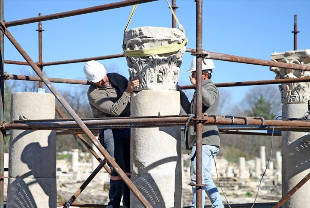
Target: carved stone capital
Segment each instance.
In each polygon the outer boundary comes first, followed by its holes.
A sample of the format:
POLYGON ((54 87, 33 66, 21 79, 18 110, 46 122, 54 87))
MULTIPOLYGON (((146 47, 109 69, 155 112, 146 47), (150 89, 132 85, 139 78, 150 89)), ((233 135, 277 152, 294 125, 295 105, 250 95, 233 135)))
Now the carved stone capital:
MULTIPOLYGON (((178 81, 180 68, 182 61, 182 57, 186 50, 186 46, 181 46, 178 50, 165 53, 159 53, 143 55, 143 54, 132 56, 125 55, 129 69, 130 77, 138 77, 140 81, 140 86, 135 90, 176 90, 176 85, 178 81)), ((169 48, 172 45, 177 45, 183 43, 186 39, 185 34, 178 29, 174 28, 150 27, 143 27, 139 28, 134 28, 125 32, 124 39, 123 49, 127 51, 153 50, 157 48, 159 52, 162 46, 169 48)))
MULTIPOLYGON (((307 103, 310 98, 310 82, 300 82, 298 83, 284 83, 279 86, 281 93, 281 101, 283 104, 296 103, 307 103)), ((274 61, 286 63, 291 63, 305 65, 310 65, 310 49, 302 50, 290 51, 279 53, 274 52, 271 56, 271 60, 274 61)), ((276 67, 271 67, 270 70, 276 73, 276 79, 286 79, 295 78, 310 77, 310 71, 304 71, 300 70, 288 69, 276 67)))

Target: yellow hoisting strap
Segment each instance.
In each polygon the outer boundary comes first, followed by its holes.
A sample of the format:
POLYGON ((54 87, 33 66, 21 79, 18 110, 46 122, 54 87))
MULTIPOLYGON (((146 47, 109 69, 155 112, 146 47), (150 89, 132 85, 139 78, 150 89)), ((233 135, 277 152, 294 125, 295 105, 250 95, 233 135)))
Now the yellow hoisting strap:
MULTIPOLYGON (((177 43, 176 43, 168 45, 160 46, 152 48, 137 50, 124 50, 125 55, 129 57, 138 57, 149 56, 158 54, 162 54, 169 53, 180 50, 180 49, 186 45, 188 41, 186 37, 181 44, 177 43)), ((183 26, 180 24, 168 0, 167 1, 167 2, 174 17, 178 25, 180 30, 184 33, 185 33, 183 26)), ((128 27, 130 23, 137 6, 138 5, 134 5, 132 9, 131 13, 125 28, 124 33, 126 32, 128 27)))
POLYGON ((130 23, 134 13, 137 7, 137 4, 135 4, 132 9, 131 13, 127 22, 124 32, 126 32, 128 27, 130 23))

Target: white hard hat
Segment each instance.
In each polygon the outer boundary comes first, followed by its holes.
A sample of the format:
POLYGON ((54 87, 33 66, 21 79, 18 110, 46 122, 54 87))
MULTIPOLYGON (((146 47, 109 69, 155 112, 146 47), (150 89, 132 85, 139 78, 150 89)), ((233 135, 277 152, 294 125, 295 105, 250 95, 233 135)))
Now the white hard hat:
POLYGON ((103 64, 102 64, 97 61, 91 60, 92 61, 88 61, 84 66, 84 73, 85 75, 87 80, 95 83, 98 82, 103 79, 106 75, 106 70, 103 64))
MULTIPOLYGON (((204 60, 206 64, 202 63, 202 71, 207 70, 209 70, 210 68, 210 70, 215 68, 213 61, 210 59, 204 59, 204 60)), ((195 56, 191 63, 191 67, 190 68, 187 72, 191 72, 196 71, 196 58, 195 56)))

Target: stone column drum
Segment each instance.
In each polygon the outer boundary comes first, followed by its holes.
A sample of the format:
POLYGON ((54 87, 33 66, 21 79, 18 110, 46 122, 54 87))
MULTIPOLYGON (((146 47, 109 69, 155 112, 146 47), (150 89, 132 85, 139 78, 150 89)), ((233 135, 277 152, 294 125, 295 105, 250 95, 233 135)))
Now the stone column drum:
MULTIPOLYGON (((55 131, 47 130, 11 130, 10 135, 9 169, 9 177, 7 207, 9 208, 32 207, 57 207, 56 169, 56 136, 55 131)), ((39 93, 27 92, 25 93, 13 93, 11 99, 11 120, 19 120, 19 118, 32 120, 41 119, 55 119, 55 98, 52 94, 46 93, 39 93)))
MULTIPOLYGON (((153 207, 161 208, 168 207, 182 207, 182 184, 180 127, 165 127, 164 124, 160 127, 144 128, 135 128, 131 130, 131 144, 132 180, 133 182, 153 207)), ((185 46, 178 50, 163 54, 153 54, 145 56, 126 56, 128 66, 131 77, 138 77, 140 81, 140 85, 136 90, 139 92, 132 96, 131 101, 131 117, 148 116, 180 115, 180 97, 179 93, 176 89, 182 57, 186 49, 185 46)), ((125 33, 124 42, 124 50, 131 50, 151 49, 160 46, 165 46, 175 43, 182 43, 185 39, 184 33, 178 29, 172 28, 143 27, 129 30, 125 33)), ((132 192, 131 192, 131 207, 144 207, 132 192)))
MULTIPOLYGON (((308 132, 296 132, 290 131, 284 132, 283 130, 282 135, 282 195, 284 196, 291 190, 309 173, 310 167, 310 136, 308 132)), ((299 83, 293 83, 283 84, 279 86, 281 92, 282 108, 282 113, 283 119, 296 118, 302 118, 308 110, 308 102, 310 95, 310 82, 301 82, 299 83)), ((309 65, 310 61, 310 49, 305 50, 299 50, 280 53, 273 53, 271 56, 271 60, 279 62, 300 64, 303 65, 309 65)), ((310 199, 309 195, 310 189, 310 183, 306 183, 293 195, 290 198, 282 207, 285 208, 307 207, 310 203, 310 199)), ((271 70, 277 74, 276 79, 286 78, 287 79, 293 78, 310 77, 310 71, 305 71, 289 69, 285 69, 276 67, 271 67, 271 70)))
POLYGON ((265 146, 261 146, 260 148, 260 152, 261 164, 261 170, 264 171, 265 171, 266 167, 266 157, 265 146))

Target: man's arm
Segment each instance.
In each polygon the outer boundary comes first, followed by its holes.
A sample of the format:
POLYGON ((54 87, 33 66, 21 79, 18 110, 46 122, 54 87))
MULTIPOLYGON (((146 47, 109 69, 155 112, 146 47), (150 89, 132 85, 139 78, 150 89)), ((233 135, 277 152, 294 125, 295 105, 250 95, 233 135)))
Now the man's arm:
POLYGON ((118 116, 123 112, 127 105, 130 100, 130 97, 135 87, 139 85, 139 80, 137 79, 133 79, 135 80, 130 80, 129 79, 128 84, 126 89, 120 98, 115 102, 113 102, 108 94, 106 90, 94 91, 92 92, 88 95, 90 104, 96 108, 97 109, 107 114, 113 115, 114 116, 118 116))
POLYGON ((216 86, 212 85, 208 85, 208 86, 202 88, 202 102, 205 106, 209 107, 219 98, 219 94, 217 89, 216 86))
POLYGON ((116 102, 113 102, 105 92, 101 92, 100 90, 100 94, 97 90, 97 92, 92 92, 90 96, 89 97, 89 103, 94 107, 100 111, 107 114, 111 115, 116 116, 120 115, 126 107, 130 99, 130 96, 125 94, 125 91, 122 95, 116 102))
POLYGON ((177 85, 177 89, 180 93, 180 102, 181 106, 186 113, 189 114, 190 112, 190 102, 189 102, 187 97, 185 93, 184 93, 179 85, 177 85))

